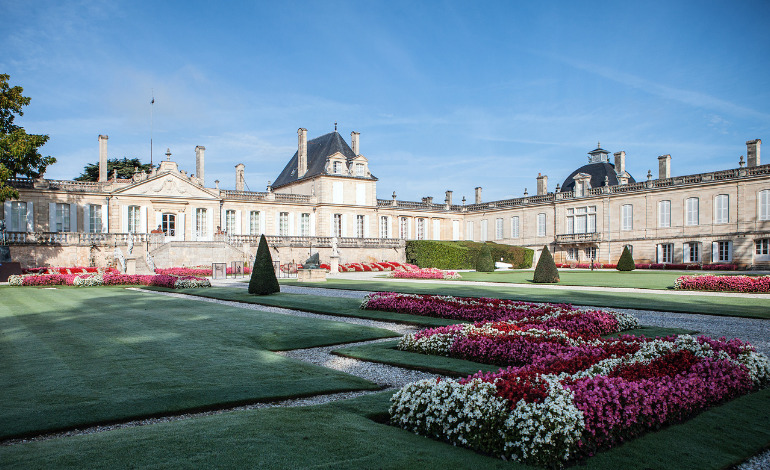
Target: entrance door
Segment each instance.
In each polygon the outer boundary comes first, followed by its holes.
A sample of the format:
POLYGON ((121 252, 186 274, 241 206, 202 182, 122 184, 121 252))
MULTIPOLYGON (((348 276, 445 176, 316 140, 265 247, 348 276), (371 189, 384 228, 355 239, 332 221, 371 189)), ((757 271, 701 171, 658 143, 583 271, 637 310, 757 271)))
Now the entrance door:
POLYGON ((161 227, 164 234, 167 240, 172 239, 176 236, 176 215, 172 213, 164 213, 162 216, 162 222, 161 227))

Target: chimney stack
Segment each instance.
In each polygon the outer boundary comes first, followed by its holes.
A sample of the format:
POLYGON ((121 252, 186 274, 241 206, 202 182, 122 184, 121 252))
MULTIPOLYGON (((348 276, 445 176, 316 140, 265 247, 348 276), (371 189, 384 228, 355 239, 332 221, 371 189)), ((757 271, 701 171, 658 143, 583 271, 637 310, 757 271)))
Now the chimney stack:
POLYGON ((358 132, 353 131, 352 133, 351 131, 351 147, 353 152, 356 156, 360 155, 359 148, 359 143, 360 133, 358 132))
POLYGON ((196 175, 202 185, 205 185, 204 180, 204 158, 205 146, 195 146, 196 162, 196 175))
POLYGON ((537 194, 538 196, 547 194, 547 182, 548 178, 547 175, 543 175, 539 173, 537 179, 537 194))
POLYGON ((299 128, 297 132, 298 132, 298 170, 297 179, 302 178, 306 174, 307 170, 307 129, 303 128, 299 128))
POLYGON ((449 206, 453 205, 452 204, 452 199, 453 191, 449 190, 447 190, 445 194, 445 203, 449 206))
POLYGON ((482 187, 476 187, 475 190, 475 204, 480 204, 482 201, 481 195, 482 189, 482 187))
POLYGON ((663 155, 658 157, 659 163, 659 179, 667 179, 671 177, 671 169, 670 167, 671 157, 668 153, 667 155, 663 155))
POLYGON ((615 169, 616 173, 620 175, 625 172, 625 151, 621 151, 614 153, 615 163, 615 169))
POLYGON ((106 135, 98 135, 99 147, 99 175, 98 182, 106 182, 108 178, 107 160, 108 158, 107 146, 108 136, 106 135))
POLYGON ((245 178, 244 169, 244 164, 240 163, 235 166, 236 170, 236 191, 244 191, 245 178))
POLYGON ((761 139, 755 139, 746 142, 747 148, 747 167, 754 167, 760 165, 760 151, 761 139))

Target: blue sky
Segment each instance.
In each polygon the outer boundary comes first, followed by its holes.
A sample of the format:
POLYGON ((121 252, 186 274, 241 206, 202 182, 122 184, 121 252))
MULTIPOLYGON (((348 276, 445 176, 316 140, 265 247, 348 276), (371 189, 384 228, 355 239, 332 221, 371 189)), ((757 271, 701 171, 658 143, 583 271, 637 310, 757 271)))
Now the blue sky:
POLYGON ((306 127, 310 139, 332 131, 335 120, 347 141, 351 131, 361 132, 361 149, 378 179, 378 197, 415 200, 428 195, 442 201, 446 189, 472 200, 474 186, 482 186, 484 201, 522 196, 525 188, 534 194, 538 172, 549 176, 549 191, 583 163, 598 141, 610 152, 626 150, 628 172, 642 181, 650 168, 657 178, 657 156, 671 153, 673 176, 737 167, 747 140, 763 137, 770 145, 770 1, 627 2, 415 1, 350 2, 70 1, 0 0, 0 69, 33 100, 18 122, 31 132, 51 135, 43 151, 59 161, 47 170, 47 178, 70 179, 80 174, 84 165, 98 161, 98 134, 109 134, 109 157, 136 157, 149 162, 151 132, 156 164, 168 147, 183 170, 195 173, 194 146, 206 146, 206 184, 219 179, 223 188, 234 188, 236 163, 245 163, 247 187, 258 192, 277 176, 296 149, 296 128, 306 127))

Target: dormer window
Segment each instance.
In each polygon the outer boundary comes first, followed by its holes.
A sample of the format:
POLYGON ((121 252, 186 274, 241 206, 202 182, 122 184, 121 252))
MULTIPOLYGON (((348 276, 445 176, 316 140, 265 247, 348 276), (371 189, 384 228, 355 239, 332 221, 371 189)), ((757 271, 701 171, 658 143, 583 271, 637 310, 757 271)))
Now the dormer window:
POLYGON ((355 167, 356 171, 356 176, 360 177, 364 177, 365 175, 365 165, 361 163, 356 163, 355 167))
POLYGON ((333 163, 333 173, 336 174, 342 174, 342 162, 336 161, 334 162, 333 163))

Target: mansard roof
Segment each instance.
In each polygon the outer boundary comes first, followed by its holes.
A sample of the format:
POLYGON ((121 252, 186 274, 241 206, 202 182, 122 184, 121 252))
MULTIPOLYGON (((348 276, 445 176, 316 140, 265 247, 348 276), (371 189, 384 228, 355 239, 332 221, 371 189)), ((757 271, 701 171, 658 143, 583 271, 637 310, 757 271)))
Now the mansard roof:
MULTIPOLYGON (((349 146, 338 132, 335 131, 311 140, 307 141, 307 172, 301 179, 306 179, 321 175, 326 174, 326 164, 327 158, 337 153, 341 154, 345 157, 347 165, 350 166, 351 162, 357 157, 349 146)), ((276 188, 290 184, 299 180, 297 173, 298 167, 298 152, 295 152, 289 162, 276 179, 272 186, 276 188)), ((373 175, 369 179, 376 179, 373 175)))
MULTIPOLYGON (((604 186, 605 176, 610 186, 619 184, 614 164, 606 162, 588 163, 574 171, 564 180, 559 192, 569 192, 575 190, 575 184, 574 177, 581 172, 591 176, 590 183, 592 188, 600 187, 604 186)), ((636 182, 633 177, 629 174, 628 184, 632 184, 636 182)))

